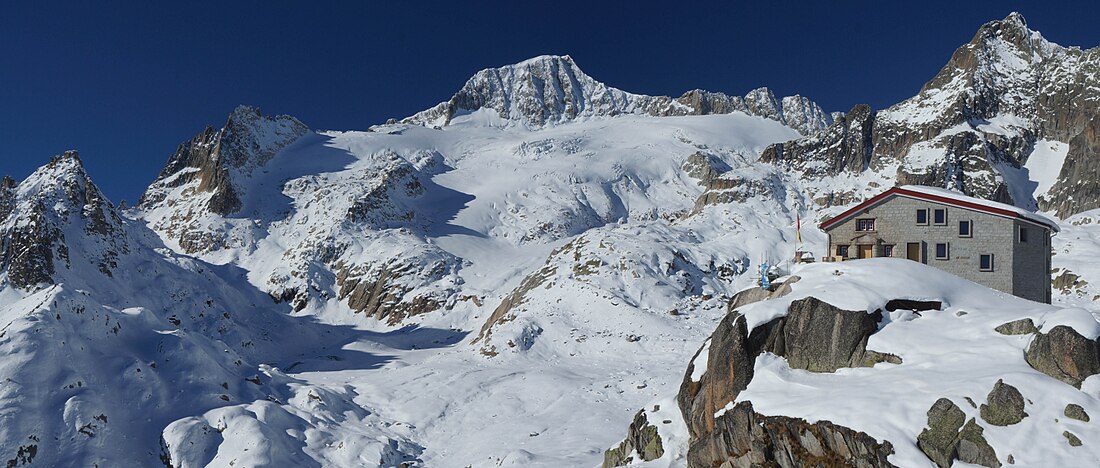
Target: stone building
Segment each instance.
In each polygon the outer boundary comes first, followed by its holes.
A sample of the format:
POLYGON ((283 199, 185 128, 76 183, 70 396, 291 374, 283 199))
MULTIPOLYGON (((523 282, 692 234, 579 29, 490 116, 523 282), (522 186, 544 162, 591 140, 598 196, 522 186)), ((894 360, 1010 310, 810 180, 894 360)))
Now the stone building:
POLYGON ((920 186, 904 186, 892 188, 821 224, 829 239, 828 261, 878 257, 904 258, 928 264, 980 284, 1033 301, 1049 303, 1051 299, 1051 234, 1058 231, 1058 225, 1047 217, 1009 205, 971 197, 943 189, 920 186))

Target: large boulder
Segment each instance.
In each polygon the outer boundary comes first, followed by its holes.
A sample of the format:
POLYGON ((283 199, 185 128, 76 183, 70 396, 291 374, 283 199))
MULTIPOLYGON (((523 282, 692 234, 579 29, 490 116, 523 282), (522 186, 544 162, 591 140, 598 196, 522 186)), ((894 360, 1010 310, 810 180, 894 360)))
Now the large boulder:
POLYGON ((894 449, 888 441, 879 442, 869 435, 826 421, 819 421, 812 424, 802 419, 782 416, 766 416, 755 412, 750 402, 744 401, 734 405, 716 418, 716 432, 721 436, 701 440, 692 445, 688 458, 688 467, 741 467, 745 468, 761 466, 793 467, 856 467, 865 468, 894 466, 888 460, 894 449))
POLYGON ((972 417, 968 422, 961 409, 947 398, 939 398, 927 412, 928 426, 917 437, 917 447, 940 468, 948 468, 956 461, 993 468, 997 468, 1001 466, 995 452, 983 435, 984 431, 972 417))
POLYGON ((958 441, 957 436, 965 421, 965 415, 960 408, 947 398, 939 398, 927 412, 928 426, 917 437, 918 448, 935 463, 942 468, 949 467, 954 458, 958 441))
POLYGON ((1005 335, 1021 335, 1038 333, 1038 329, 1030 317, 1021 319, 1005 323, 995 328, 998 333, 1005 335))
POLYGON ((1004 383, 1003 380, 998 380, 987 397, 987 403, 981 405, 980 411, 981 418, 990 424, 998 426, 1006 426, 1018 423, 1028 416, 1024 409, 1024 399, 1019 390, 1012 386, 1004 383))
POLYGON ((728 452, 729 426, 717 426, 715 414, 737 399, 738 394, 746 388, 753 377, 755 358, 765 351, 787 358, 791 367, 818 372, 831 372, 843 367, 869 366, 885 360, 900 362, 897 357, 866 350, 867 339, 876 331, 882 313, 843 310, 815 298, 811 297, 791 302, 786 315, 748 331, 746 318, 734 310, 723 319, 711 336, 704 363, 699 361, 702 349, 692 358, 677 396, 677 401, 690 433, 689 460, 718 460, 728 452), (705 372, 696 372, 696 365, 706 365, 705 372))
POLYGON ((1084 380, 1093 374, 1100 374, 1100 342, 1086 338, 1069 326, 1060 325, 1053 327, 1048 333, 1037 333, 1027 350, 1026 359, 1030 366, 1043 373, 1079 388, 1084 380))
POLYGON ((792 368, 804 369, 816 372, 833 372, 842 367, 872 366, 875 362, 865 362, 867 355, 866 347, 869 336, 875 332, 882 317, 881 312, 849 311, 841 309, 812 297, 791 302, 787 317, 779 320, 768 344, 766 350, 786 358, 792 368))

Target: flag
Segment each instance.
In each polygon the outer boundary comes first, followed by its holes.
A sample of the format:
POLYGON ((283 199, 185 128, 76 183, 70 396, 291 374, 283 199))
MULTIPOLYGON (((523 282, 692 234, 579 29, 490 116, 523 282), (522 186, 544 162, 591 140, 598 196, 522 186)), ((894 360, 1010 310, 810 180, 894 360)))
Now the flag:
POLYGON ((802 241, 800 233, 800 214, 796 214, 796 238, 800 245, 802 244, 802 241))

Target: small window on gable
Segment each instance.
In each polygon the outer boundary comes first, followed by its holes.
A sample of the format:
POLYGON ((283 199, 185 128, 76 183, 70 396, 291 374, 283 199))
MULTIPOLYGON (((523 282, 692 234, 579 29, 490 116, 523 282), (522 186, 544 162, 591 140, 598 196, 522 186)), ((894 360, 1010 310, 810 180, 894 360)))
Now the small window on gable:
POLYGON ((933 209, 933 223, 937 225, 947 225, 947 216, 946 209, 933 209))
POLYGON ((1024 243, 1028 242, 1028 229, 1024 226, 1020 226, 1019 229, 1019 242, 1024 243))
POLYGON ((935 246, 935 258, 938 260, 945 260, 949 259, 949 243, 936 243, 935 246))
POLYGON ((972 237, 972 222, 969 220, 960 220, 959 223, 959 237, 972 237))
POLYGON ((993 254, 981 254, 979 261, 979 267, 980 271, 994 271, 994 258, 993 254))
POLYGON ((875 219, 857 219, 857 223, 856 230, 866 232, 875 231, 875 219))
POLYGON ((928 225, 928 209, 916 209, 916 224, 921 225, 928 225))
POLYGON ((836 250, 836 254, 837 256, 847 258, 848 256, 849 245, 837 245, 836 250))

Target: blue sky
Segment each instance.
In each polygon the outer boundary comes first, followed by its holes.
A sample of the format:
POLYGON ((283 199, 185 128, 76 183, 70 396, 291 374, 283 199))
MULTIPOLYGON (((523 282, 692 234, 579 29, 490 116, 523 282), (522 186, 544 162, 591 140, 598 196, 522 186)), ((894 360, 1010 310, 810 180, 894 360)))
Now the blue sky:
POLYGON ((478 69, 513 63, 539 54, 570 54, 588 74, 612 86, 636 93, 678 95, 694 87, 739 94, 764 85, 782 95, 799 93, 817 101, 828 110, 846 110, 858 102, 882 108, 913 95, 983 23, 1020 10, 1031 27, 1058 44, 1092 47, 1100 43, 1100 6, 1093 2, 901 2, 879 1, 823 2, 577 2, 561 0, 553 2, 292 2, 288 1, 194 2, 0 2, 0 172, 21 179, 55 153, 78 148, 91 175, 112 200, 135 200, 177 146, 209 125, 221 125, 236 104, 258 105, 267 113, 292 114, 314 129, 363 129, 392 117, 403 117, 447 99, 478 69))

